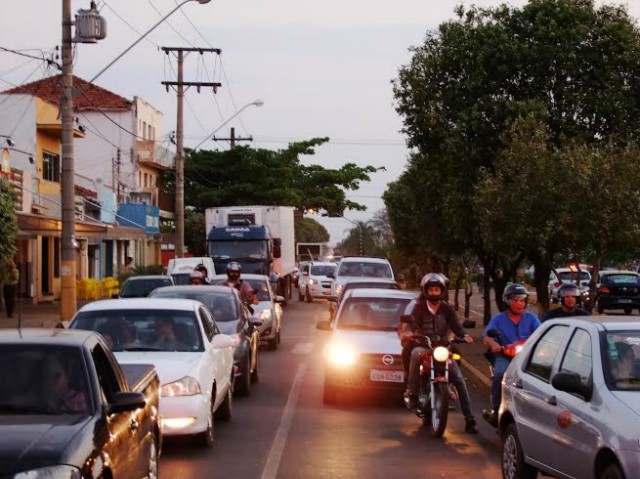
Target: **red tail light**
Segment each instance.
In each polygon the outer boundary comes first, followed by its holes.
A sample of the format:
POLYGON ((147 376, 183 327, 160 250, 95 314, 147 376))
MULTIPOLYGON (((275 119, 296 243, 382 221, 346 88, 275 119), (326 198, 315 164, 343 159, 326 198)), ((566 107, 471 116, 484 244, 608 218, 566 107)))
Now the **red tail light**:
POLYGON ((610 291, 608 287, 607 286, 603 286, 600 288, 600 292, 603 293, 610 293, 610 291))

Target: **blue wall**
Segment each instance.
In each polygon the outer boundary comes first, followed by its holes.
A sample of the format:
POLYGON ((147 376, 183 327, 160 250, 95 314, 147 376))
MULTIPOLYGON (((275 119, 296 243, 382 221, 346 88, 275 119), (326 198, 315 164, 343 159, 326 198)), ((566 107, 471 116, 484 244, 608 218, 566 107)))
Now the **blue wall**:
POLYGON ((122 204, 118 210, 118 223, 123 226, 132 227, 144 227, 146 234, 155 234, 159 233, 159 208, 151 205, 137 204, 122 204))

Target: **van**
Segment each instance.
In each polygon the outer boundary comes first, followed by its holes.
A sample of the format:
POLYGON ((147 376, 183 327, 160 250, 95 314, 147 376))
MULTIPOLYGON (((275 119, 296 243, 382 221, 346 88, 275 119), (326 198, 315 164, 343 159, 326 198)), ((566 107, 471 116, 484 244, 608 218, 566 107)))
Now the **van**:
POLYGON ((212 278, 216 273, 213 260, 209 257, 185 257, 183 258, 175 258, 169 260, 167 268, 167 274, 173 277, 176 285, 184 285, 189 284, 190 276, 191 272, 200 264, 204 265, 207 270, 207 277, 212 278))

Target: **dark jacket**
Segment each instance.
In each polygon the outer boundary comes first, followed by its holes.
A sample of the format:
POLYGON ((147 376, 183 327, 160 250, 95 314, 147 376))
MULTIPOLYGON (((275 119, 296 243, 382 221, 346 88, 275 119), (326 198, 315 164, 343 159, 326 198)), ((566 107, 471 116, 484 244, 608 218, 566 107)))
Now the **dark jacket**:
POLYGON ((543 322, 547 320, 558 318, 562 318, 576 316, 590 316, 589 312, 582 308, 576 307, 573 311, 565 312, 561 307, 557 307, 559 308, 552 309, 547 312, 541 321, 543 322))
POLYGON ((442 337, 447 337, 450 330, 458 337, 463 337, 466 333, 464 329, 461 325, 455 312, 452 306, 444 301, 441 302, 437 311, 434 315, 429 310, 427 304, 426 298, 421 294, 412 312, 414 319, 414 323, 411 329, 415 332, 431 336, 435 334, 442 337))

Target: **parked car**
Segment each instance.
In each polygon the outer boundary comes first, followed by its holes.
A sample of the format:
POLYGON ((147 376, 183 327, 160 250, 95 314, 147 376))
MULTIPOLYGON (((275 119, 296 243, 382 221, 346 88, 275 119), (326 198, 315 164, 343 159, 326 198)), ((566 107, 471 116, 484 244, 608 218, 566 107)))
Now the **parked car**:
POLYGON ((232 412, 233 370, 233 347, 236 341, 231 337, 221 333, 207 308, 198 301, 184 299, 137 298, 120 300, 105 300, 89 303, 81 308, 71 320, 69 328, 91 330, 101 333, 110 344, 118 361, 122 364, 143 362, 155 364, 161 385, 160 412, 163 418, 162 427, 164 436, 195 435, 198 445, 211 447, 214 440, 214 415, 223 420, 230 420, 232 412))
POLYGON ((632 309, 640 308, 640 274, 632 271, 601 271, 598 275, 598 281, 596 289, 596 298, 597 310, 601 315, 605 310, 614 309, 622 309, 625 314, 631 314, 632 309))
POLYGON ((577 270, 568 267, 566 268, 556 268, 556 275, 552 270, 549 280, 549 296, 552 302, 559 303, 558 290, 563 283, 577 284, 581 291, 582 295, 582 300, 584 304, 588 304, 589 302, 591 274, 587 269, 580 269, 579 279, 577 270))
POLYGON ((95 478, 120 477, 135 478, 158 477, 158 460, 162 445, 158 411, 159 379, 152 364, 119 365, 101 336, 93 332, 43 329, 5 329, 0 332, 0 478, 95 478))
POLYGON ((372 289, 353 289, 346 293, 333 322, 319 321, 317 325, 318 329, 330 331, 331 336, 325 349, 323 402, 334 403, 341 392, 348 391, 375 389, 389 390, 400 398, 400 392, 405 389, 406 379, 402 359, 402 350, 398 334, 401 316, 411 312, 415 299, 415 293, 406 291, 370 288, 372 289))
POLYGON ((159 287, 175 285, 172 276, 158 275, 142 275, 140 276, 132 276, 126 279, 122 286, 118 295, 114 295, 114 297, 123 298, 137 298, 146 297, 155 289, 159 287))
POLYGON ((300 301, 312 302, 313 299, 324 298, 329 298, 331 294, 331 285, 332 279, 328 276, 335 272, 337 265, 332 262, 326 262, 313 261, 306 263, 298 280, 299 296, 300 301))
POLYGON ((339 296, 342 289, 347 281, 354 278, 379 278, 394 279, 394 274, 391 265, 387 259, 383 258, 358 256, 354 257, 343 257, 338 264, 336 271, 332 278, 331 293, 330 297, 335 300, 339 296))
MULTIPOLYGON (((283 312, 281 306, 285 301, 284 297, 275 294, 270 284, 268 276, 255 274, 242 274, 241 279, 248 282, 256 294, 258 304, 251 304, 252 314, 261 324, 257 326, 260 335, 261 341, 266 342, 269 348, 273 350, 277 349, 280 342, 283 312)), ((212 282, 223 281, 227 278, 226 275, 218 275, 214 277, 212 282)))
POLYGON ((640 467, 640 455, 638 451, 638 431, 640 427, 640 362, 635 358, 640 358, 640 318, 586 317, 570 317, 546 321, 529 339, 506 370, 502 384, 502 401, 499 413, 499 428, 502 444, 502 465, 504 478, 535 478, 538 471, 550 476, 583 479, 636 478, 640 467))
POLYGON ((399 285, 394 279, 376 278, 353 278, 345 282, 338 297, 334 300, 329 300, 329 310, 330 320, 334 320, 333 319, 342 299, 347 291, 357 288, 373 288, 392 289, 396 290, 400 289, 399 285))
POLYGON ((235 383, 234 391, 243 396, 250 395, 251 384, 258 382, 259 377, 258 366, 258 352, 260 341, 260 337, 257 327, 261 324, 259 320, 253 318, 246 305, 241 302, 238 292, 235 288, 224 286, 174 286, 159 288, 153 291, 149 297, 156 298, 180 298, 197 300, 201 302, 208 308, 221 332, 237 338, 237 343, 234 348, 235 383))

